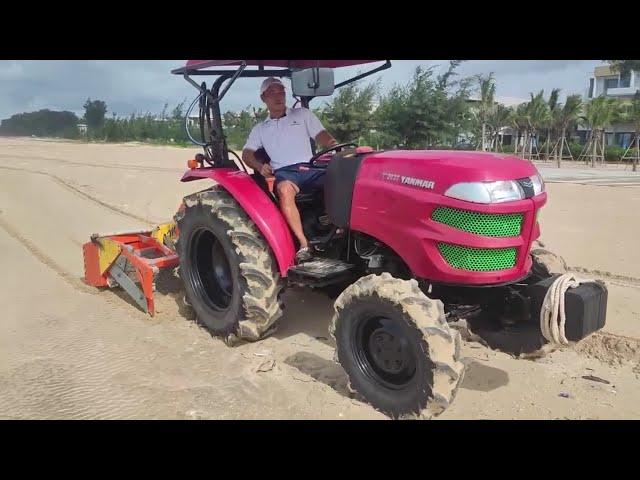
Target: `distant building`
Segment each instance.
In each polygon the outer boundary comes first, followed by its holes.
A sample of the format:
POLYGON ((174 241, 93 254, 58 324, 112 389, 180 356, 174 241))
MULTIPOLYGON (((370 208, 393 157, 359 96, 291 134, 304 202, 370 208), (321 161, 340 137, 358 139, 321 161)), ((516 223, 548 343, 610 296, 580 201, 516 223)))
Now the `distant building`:
MULTIPOLYGON (((516 97, 504 96, 494 96, 495 103, 503 105, 507 107, 514 107, 529 101, 529 99, 525 99, 516 97)), ((471 103, 479 103, 481 100, 480 96, 477 94, 469 96, 468 101, 471 103)))
POLYGON ((188 119, 188 126, 191 127, 198 127, 199 125, 199 115, 190 115, 188 119))
POLYGON ((87 125, 82 123, 78 123, 80 124, 77 124, 78 132, 79 130, 80 134, 84 134, 83 135, 87 133, 87 125))
MULTIPOLYGON (((640 71, 633 71, 628 74, 624 75, 614 71, 609 64, 595 67, 593 76, 589 78, 589 84, 583 96, 583 100, 587 102, 596 97, 603 96, 619 99, 631 99, 640 89, 640 71)), ((633 137, 634 130, 632 123, 614 123, 605 130, 606 145, 616 145, 624 148, 628 147, 633 137)), ((586 127, 579 126, 578 131, 581 141, 585 142, 589 131, 586 127)))
POLYGON ((589 86, 585 95, 586 100, 604 95, 608 97, 623 98, 631 98, 640 88, 640 71, 633 71, 623 76, 619 73, 614 71, 609 64, 594 68, 594 76, 589 78, 589 86))

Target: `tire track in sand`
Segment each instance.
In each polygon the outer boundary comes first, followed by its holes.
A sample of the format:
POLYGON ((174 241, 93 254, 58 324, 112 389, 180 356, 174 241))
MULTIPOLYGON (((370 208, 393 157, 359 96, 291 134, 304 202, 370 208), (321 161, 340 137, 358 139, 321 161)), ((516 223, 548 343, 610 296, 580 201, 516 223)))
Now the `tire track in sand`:
POLYGON ((85 284, 78 278, 67 271, 52 258, 46 254, 28 239, 23 235, 3 218, 0 211, 0 226, 7 234, 18 242, 43 264, 52 270, 66 282, 74 288, 89 293, 95 293, 95 290, 85 284))
POLYGON ((122 215, 145 223, 152 227, 155 223, 148 219, 126 211, 105 202, 75 187, 63 179, 55 175, 48 172, 24 168, 0 166, 0 169, 25 172, 47 176, 53 179, 57 183, 75 194, 83 198, 93 202, 105 208, 122 215))
POLYGON ((611 283, 623 286, 632 287, 640 287, 640 278, 612 273, 607 271, 593 270, 578 266, 571 266, 567 269, 572 272, 585 274, 593 276, 597 278, 605 279, 611 283))
MULTIPOLYGON (((20 233, 18 229, 2 217, 2 212, 0 208, 0 226, 14 239, 18 242, 43 264, 51 269, 68 284, 77 290, 94 295, 106 293, 102 290, 87 285, 82 278, 76 276, 68 271, 26 237, 20 233)), ((26 168, 0 166, 0 169, 30 173, 49 177, 56 183, 77 196, 90 201, 120 215, 145 223, 151 227, 157 224, 146 218, 130 213, 90 195, 57 176, 48 172, 33 170, 26 168)), ((167 316, 183 315, 176 304, 175 293, 176 287, 172 286, 171 293, 156 292, 156 320, 160 321, 167 316)), ((148 315, 143 312, 119 289, 109 290, 109 295, 103 297, 107 304, 114 306, 120 306, 129 303, 133 306, 132 311, 148 320, 148 315)), ((71 239, 73 243, 78 243, 71 239)))
MULTIPOLYGON (((137 307, 124 291, 118 288, 114 289, 100 289, 86 284, 83 279, 69 272, 22 234, 2 217, 2 210, 0 210, 0 227, 11 237, 19 243, 34 257, 44 265, 50 269, 75 290, 92 295, 100 295, 109 306, 124 306, 128 304, 132 307, 130 312, 140 318, 148 320, 149 316, 137 307)), ((155 322, 161 322, 167 318, 172 318, 176 316, 186 316, 180 310, 178 303, 179 294, 175 292, 180 288, 174 285, 164 286, 166 292, 155 292, 156 311, 155 322)), ((168 281, 159 277, 159 281, 166 283, 168 281)))
POLYGON ((112 164, 106 165, 91 163, 76 162, 53 157, 16 155, 14 154, 0 154, 0 158, 28 160, 38 160, 51 161, 69 165, 86 167, 122 170, 147 171, 166 172, 173 173, 186 171, 182 168, 160 167, 126 164, 112 164))
MULTIPOLYGON (((99 293, 99 291, 87 285, 79 278, 75 276, 66 270, 53 259, 22 234, 12 225, 3 218, 0 210, 0 225, 8 234, 22 245, 36 258, 43 264, 51 269, 67 283, 76 289, 84 292, 94 294, 99 293)), ((98 199, 80 190, 56 175, 47 172, 15 167, 0 166, 0 169, 25 172, 34 174, 43 175, 53 179, 56 183, 80 197, 90 201, 116 213, 145 223, 151 226, 153 224, 150 220, 125 211, 98 199)))

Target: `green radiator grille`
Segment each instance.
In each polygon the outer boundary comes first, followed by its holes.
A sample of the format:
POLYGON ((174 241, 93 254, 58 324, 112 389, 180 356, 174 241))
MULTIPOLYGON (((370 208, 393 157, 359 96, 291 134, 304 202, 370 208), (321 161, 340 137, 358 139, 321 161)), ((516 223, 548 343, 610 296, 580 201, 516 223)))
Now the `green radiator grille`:
POLYGON ((432 214, 432 219, 436 221, 464 231, 481 235, 493 237, 511 237, 520 235, 522 225, 523 215, 519 213, 515 214, 491 214, 467 211, 445 207, 437 207, 432 214))
POLYGON ((516 262, 517 252, 516 247, 493 249, 474 248, 442 243, 438 243, 438 248, 445 261, 451 266, 455 268, 471 271, 485 271, 506 270, 514 267, 516 262))

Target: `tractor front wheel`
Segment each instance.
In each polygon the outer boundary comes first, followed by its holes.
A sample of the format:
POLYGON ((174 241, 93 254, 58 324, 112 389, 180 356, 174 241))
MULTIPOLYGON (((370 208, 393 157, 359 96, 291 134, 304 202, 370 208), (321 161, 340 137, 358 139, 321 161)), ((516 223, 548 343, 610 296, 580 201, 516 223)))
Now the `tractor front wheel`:
POLYGON ((454 399, 464 374, 464 366, 460 358, 461 335, 446 324, 443 305, 439 300, 429 299, 419 288, 415 280, 408 281, 397 279, 387 273, 363 277, 346 289, 335 302, 335 312, 329 329, 336 342, 336 358, 348 375, 350 388, 358 393, 375 408, 393 418, 429 418, 441 414, 454 399))

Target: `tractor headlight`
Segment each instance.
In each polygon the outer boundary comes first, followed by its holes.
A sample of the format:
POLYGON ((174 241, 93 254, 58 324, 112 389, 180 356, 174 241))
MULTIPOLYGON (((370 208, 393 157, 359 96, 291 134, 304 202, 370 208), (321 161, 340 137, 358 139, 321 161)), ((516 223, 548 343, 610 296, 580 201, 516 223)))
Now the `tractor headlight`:
MULTIPOLYGON (((482 203, 486 204, 507 202, 521 200, 526 198, 525 192, 520 184, 514 180, 506 180, 504 181, 459 183, 452 186, 445 192, 445 196, 476 203, 482 203)), ((542 178, 538 173, 536 175, 529 177, 535 196, 543 192, 545 188, 542 178)))
POLYGON ((536 196, 545 191, 545 185, 541 175, 537 174, 531 177, 530 178, 530 179, 532 183, 534 191, 534 195, 536 196))
POLYGON ((445 192, 445 196, 476 203, 499 203, 518 200, 525 198, 524 192, 517 182, 509 180, 510 181, 482 182, 459 183, 452 186, 445 192))

